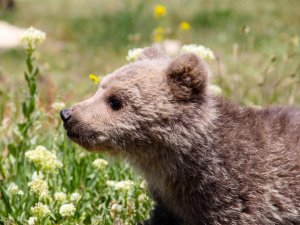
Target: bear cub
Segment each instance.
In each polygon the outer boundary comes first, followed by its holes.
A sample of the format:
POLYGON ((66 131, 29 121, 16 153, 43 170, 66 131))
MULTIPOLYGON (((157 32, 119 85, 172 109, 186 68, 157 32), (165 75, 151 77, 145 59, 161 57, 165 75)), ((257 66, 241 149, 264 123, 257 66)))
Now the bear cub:
POLYGON ((142 222, 148 225, 290 225, 300 224, 300 110, 295 107, 269 107, 261 109, 237 106, 210 92, 207 85, 208 68, 202 59, 191 53, 180 55, 171 59, 158 49, 146 48, 138 60, 122 67, 104 78, 99 86, 98 91, 90 98, 62 111, 61 114, 68 137, 90 151, 102 151, 123 156, 141 173, 148 182, 149 190, 156 203, 149 220, 142 222))

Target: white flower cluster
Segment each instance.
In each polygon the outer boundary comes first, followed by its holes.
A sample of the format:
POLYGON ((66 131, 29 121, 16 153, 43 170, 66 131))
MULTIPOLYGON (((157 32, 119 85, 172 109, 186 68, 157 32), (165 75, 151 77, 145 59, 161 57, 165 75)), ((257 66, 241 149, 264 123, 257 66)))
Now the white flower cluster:
POLYGON ((43 180, 41 176, 33 177, 34 179, 30 182, 28 184, 30 191, 38 195, 42 198, 44 198, 48 197, 49 193, 48 189, 48 185, 46 181, 43 180))
POLYGON ((115 203, 113 203, 110 207, 110 214, 112 218, 116 218, 118 214, 119 215, 122 211, 122 205, 115 203))
POLYGON ((208 90, 217 95, 223 94, 222 93, 222 89, 217 85, 211 84, 208 86, 208 90))
POLYGON ((19 189, 18 185, 17 185, 13 182, 11 183, 10 183, 7 189, 8 192, 13 195, 14 194, 20 195, 24 195, 24 192, 23 191, 19 189))
POLYGON ((66 217, 73 216, 75 213, 76 209, 73 203, 68 203, 70 204, 64 204, 60 207, 59 212, 62 215, 60 216, 66 217))
POLYGON ((46 217, 46 216, 50 214, 50 210, 48 206, 43 204, 39 202, 33 207, 31 207, 31 213, 38 218, 46 217))
POLYGON ((28 221, 28 225, 34 225, 37 221, 37 217, 30 217, 28 221))
POLYGON ((29 49, 33 49, 37 46, 36 45, 43 43, 46 38, 46 34, 43 32, 32 27, 29 27, 21 36, 21 41, 24 45, 24 46, 29 49))
POLYGON ((128 54, 126 58, 127 61, 136 61, 143 51, 143 48, 134 48, 136 49, 132 49, 128 51, 128 54))
POLYGON ((62 163, 56 158, 56 155, 47 150, 44 146, 37 146, 34 150, 30 150, 25 153, 26 158, 27 158, 31 161, 39 168, 45 172, 53 172, 57 169, 62 167, 62 163))
POLYGON ((147 199, 147 195, 145 194, 141 194, 138 196, 138 200, 141 204, 142 203, 147 199))
POLYGON ((72 202, 77 202, 75 203, 79 202, 80 198, 81 200, 81 195, 77 192, 75 192, 71 194, 70 199, 72 202))
POLYGON ((132 188, 134 184, 134 182, 130 180, 120 181, 112 181, 110 180, 106 182, 106 184, 116 190, 119 190, 126 191, 132 188))
POLYGON ((99 159, 94 160, 92 164, 96 169, 101 170, 105 168, 108 164, 108 162, 106 160, 102 159, 99 158, 99 159))
POLYGON ((213 60, 215 59, 215 55, 214 55, 213 51, 206 47, 202 45, 190 44, 191 45, 186 45, 182 46, 181 51, 183 53, 193 53, 202 58, 205 60, 213 60))
POLYGON ((54 199, 57 201, 61 202, 65 202, 67 197, 65 193, 63 192, 56 192, 54 195, 54 199))

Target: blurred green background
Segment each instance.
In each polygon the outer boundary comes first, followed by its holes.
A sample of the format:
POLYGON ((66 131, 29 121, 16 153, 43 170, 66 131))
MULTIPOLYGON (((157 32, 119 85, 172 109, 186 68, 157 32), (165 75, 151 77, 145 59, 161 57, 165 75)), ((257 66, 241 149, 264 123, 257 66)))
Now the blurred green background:
MULTIPOLYGON (((24 28, 33 26, 47 33, 47 39, 45 44, 39 48, 39 57, 38 61, 41 65, 42 75, 39 80, 40 94, 47 104, 58 99, 64 100, 70 104, 84 98, 92 93, 97 87, 88 78, 89 73, 100 75, 106 74, 126 63, 125 57, 128 50, 132 48, 148 46, 152 44, 151 34, 156 27, 163 26, 171 32, 164 38, 171 39, 178 39, 184 44, 195 43, 204 45, 212 49, 218 57, 217 61, 211 63, 212 70, 215 75, 211 81, 221 86, 225 95, 244 104, 296 103, 297 96, 291 97, 292 84, 299 81, 293 77, 299 77, 299 64, 300 0, 245 0, 241 1, 227 0, 210 0, 140 1, 132 0, 118 1, 104 0, 100 1, 92 0, 21 0, 16 2, 15 9, 8 11, 1 10, 0 19, 24 28), (159 19, 155 18, 153 10, 156 4, 164 5, 168 11, 164 17, 159 19), (190 23, 191 29, 187 31, 178 31, 178 27, 181 21, 186 21, 190 23)), ((23 84, 23 76, 25 51, 21 48, 0 51, 0 90, 2 97, 7 95, 14 96, 18 95, 23 84)))

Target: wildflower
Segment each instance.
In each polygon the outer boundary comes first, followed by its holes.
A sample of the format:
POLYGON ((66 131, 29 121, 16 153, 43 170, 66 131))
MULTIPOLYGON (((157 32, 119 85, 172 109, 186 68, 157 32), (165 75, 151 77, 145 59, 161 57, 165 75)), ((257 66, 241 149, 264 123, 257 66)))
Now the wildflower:
POLYGON ((35 49, 36 45, 42 44, 46 38, 46 34, 43 32, 32 27, 29 27, 21 36, 21 41, 27 49, 35 49))
POLYGON ((164 39, 167 32, 166 28, 162 27, 159 27, 155 28, 152 34, 153 41, 157 42, 161 42, 164 39))
POLYGON ((156 5, 154 8, 154 15, 157 19, 158 18, 165 16, 167 14, 167 10, 165 6, 161 5, 156 5))
POLYGON ((142 203, 147 199, 147 195, 144 194, 140 194, 138 197, 138 202, 142 203))
POLYGON ((55 102, 50 106, 57 111, 59 111, 63 109, 64 107, 65 109, 65 103, 63 102, 55 102))
POLYGON ((33 207, 31 207, 31 213, 38 218, 46 217, 46 216, 50 214, 50 210, 48 206, 43 204, 39 202, 33 207))
POLYGON ((40 179, 44 179, 44 176, 42 172, 38 172, 34 171, 34 174, 33 172, 31 180, 40 179))
POLYGON ((73 203, 68 203, 70 204, 64 204, 60 207, 59 212, 61 215, 61 216, 65 217, 72 216, 75 214, 76 209, 73 203))
POLYGON ((142 189, 145 189, 147 186, 147 184, 145 180, 143 180, 140 185, 141 190, 142 189))
POLYGON ((77 192, 75 192, 71 194, 70 200, 73 202, 79 202, 80 198, 81 200, 81 195, 77 192))
POLYGON ((210 84, 208 87, 209 90, 215 94, 219 95, 220 94, 222 93, 222 90, 218 85, 210 84))
POLYGON ((26 158, 27 158, 34 163, 37 167, 46 172, 52 172, 56 170, 57 169, 62 167, 62 163, 58 160, 57 161, 56 155, 47 150, 44 146, 37 146, 34 150, 30 150, 25 153, 26 158))
POLYGON ((21 190, 20 189, 17 193, 17 195, 24 195, 24 192, 21 190))
POLYGON ((55 200, 60 202, 64 202, 66 199, 66 194, 62 192, 56 192, 54 195, 55 200))
POLYGON ((28 225, 34 225, 36 223, 37 219, 37 217, 30 217, 28 221, 28 225))
POLYGON ((37 178, 28 183, 28 185, 30 189, 30 191, 31 191, 36 194, 40 196, 41 197, 46 198, 44 197, 48 196, 49 191, 48 190, 48 184, 43 180, 39 178, 37 178))
POLYGON ((110 214, 112 218, 116 218, 118 214, 119 215, 122 211, 122 205, 115 203, 113 203, 110 207, 110 214))
POLYGON ((19 190, 19 187, 13 182, 9 184, 8 189, 7 189, 10 194, 17 194, 19 190))
POLYGON ((179 26, 180 26, 180 29, 185 31, 190 30, 191 26, 188 22, 184 21, 182 22, 181 22, 179 26))
POLYGON ((193 53, 206 60, 214 60, 215 58, 214 54, 210 49, 203 46, 201 45, 191 44, 189 45, 185 45, 181 48, 181 52, 189 52, 193 53))
POLYGON ((102 159, 98 159, 94 160, 92 164, 96 169, 100 170, 105 168, 108 164, 108 162, 106 160, 102 159))
POLYGON ((130 180, 126 180, 124 181, 118 181, 120 182, 114 181, 107 181, 106 184, 111 187, 115 189, 116 190, 121 190, 126 191, 130 189, 134 184, 134 182, 130 180))
POLYGON ((136 61, 143 51, 143 49, 141 48, 134 48, 136 49, 132 49, 128 51, 128 54, 126 58, 127 61, 136 61))
POLYGON ((93 74, 89 74, 89 79, 91 80, 96 84, 98 84, 100 81, 101 80, 100 77, 93 74))

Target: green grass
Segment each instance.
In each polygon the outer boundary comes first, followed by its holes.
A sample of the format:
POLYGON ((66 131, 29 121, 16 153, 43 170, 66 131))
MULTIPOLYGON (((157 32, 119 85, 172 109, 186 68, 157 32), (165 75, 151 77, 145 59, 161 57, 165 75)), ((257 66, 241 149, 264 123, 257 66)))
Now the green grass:
POLYGON ((64 101, 68 106, 91 95, 97 88, 88 78, 89 73, 104 75, 126 63, 125 57, 128 49, 152 45, 151 33, 156 26, 169 27, 170 33, 167 38, 178 39, 184 44, 193 43, 204 44, 215 52, 217 60, 210 63, 213 75, 210 82, 219 85, 226 97, 244 105, 300 104, 300 49, 299 45, 300 27, 299 1, 295 0, 280 1, 268 0, 263 1, 253 0, 235 1, 231 0, 173 1, 169 6, 166 2, 152 1, 103 1, 89 0, 65 1, 55 0, 49 1, 27 0, 17 2, 17 8, 10 12, 0 11, 0 18, 23 27, 35 26, 47 33, 47 41, 38 49, 37 60, 40 70, 40 75, 37 81, 39 96, 35 113, 38 118, 30 129, 29 136, 25 139, 18 133, 17 124, 24 119, 21 107, 27 93, 23 73, 26 67, 25 61, 26 53, 24 49, 0 50, 0 210, 0 224, 25 224, 32 215, 30 208, 40 200, 28 187, 32 175, 38 168, 24 156, 25 152, 39 145, 43 145, 57 156, 64 166, 55 173, 46 175, 45 180, 49 186, 49 194, 52 200, 43 200, 49 206, 52 214, 41 220, 40 224, 115 224, 120 220, 124 224, 132 224, 147 217, 152 204, 149 199, 139 202, 139 196, 148 192, 139 186, 142 179, 123 161, 109 159, 107 155, 88 153, 66 139, 59 118, 58 111, 52 108, 51 104, 56 101, 64 101), (79 192, 82 197, 76 205, 75 215, 66 219, 59 214, 60 203, 54 200, 54 192, 65 192, 69 203, 71 192, 79 192), (105 183, 109 180, 132 180, 135 184, 127 191, 114 190, 105 183), (154 4, 165 4, 168 10, 166 17, 160 20, 155 19, 153 15, 154 4), (110 164, 101 171, 96 170, 92 163, 97 158, 106 158, 110 164), (25 195, 17 195, 7 190, 11 182, 16 183, 25 195), (191 30, 184 32, 177 31, 180 21, 188 21, 191 25, 191 30), (110 206, 114 203, 122 205, 122 210, 114 215, 110 206))

